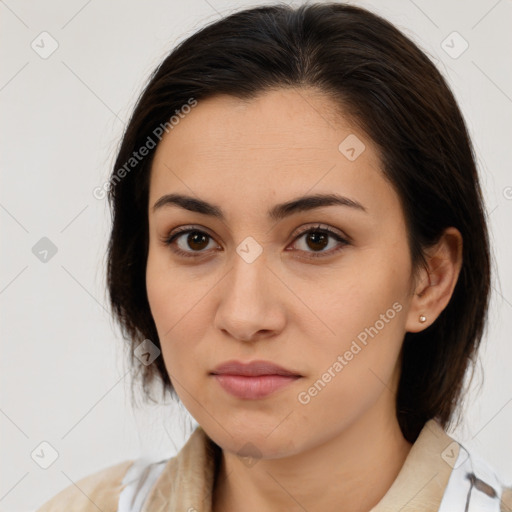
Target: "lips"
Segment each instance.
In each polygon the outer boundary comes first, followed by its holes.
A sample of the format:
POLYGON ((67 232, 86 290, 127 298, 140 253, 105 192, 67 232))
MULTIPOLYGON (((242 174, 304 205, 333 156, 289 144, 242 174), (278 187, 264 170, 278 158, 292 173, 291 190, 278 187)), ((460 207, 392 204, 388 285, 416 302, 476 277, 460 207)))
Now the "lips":
POLYGON ((291 371, 267 361, 255 361, 248 363, 243 363, 236 361, 228 361, 216 367, 212 373, 218 375, 235 375, 252 377, 256 376, 275 375, 294 377, 301 377, 298 373, 291 371))
POLYGON ((262 399, 291 384, 302 376, 296 372, 291 371, 267 361, 254 361, 250 363, 243 363, 236 361, 229 361, 218 366, 211 374, 224 390, 239 399, 249 400, 262 399))

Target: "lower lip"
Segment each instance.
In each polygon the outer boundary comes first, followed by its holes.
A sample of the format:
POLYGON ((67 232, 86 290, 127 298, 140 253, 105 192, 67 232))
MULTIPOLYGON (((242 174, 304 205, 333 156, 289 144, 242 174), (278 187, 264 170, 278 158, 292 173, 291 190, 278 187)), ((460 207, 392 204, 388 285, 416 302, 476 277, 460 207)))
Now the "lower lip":
POLYGON ((214 376, 224 390, 238 398, 245 399, 261 399, 290 384, 300 377, 295 376, 270 375, 254 376, 229 375, 225 374, 220 375, 216 374, 214 376))

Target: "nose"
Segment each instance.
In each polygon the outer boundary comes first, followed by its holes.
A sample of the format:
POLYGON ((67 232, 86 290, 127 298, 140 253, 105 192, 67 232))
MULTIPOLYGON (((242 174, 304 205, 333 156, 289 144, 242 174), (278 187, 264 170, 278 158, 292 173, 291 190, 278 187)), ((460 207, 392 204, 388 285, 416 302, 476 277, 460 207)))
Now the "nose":
POLYGON ((274 337, 282 331, 286 320, 284 299, 282 295, 285 291, 281 282, 268 267, 263 254, 250 264, 236 254, 233 266, 218 286, 219 300, 214 321, 215 328, 237 340, 248 342, 274 337))

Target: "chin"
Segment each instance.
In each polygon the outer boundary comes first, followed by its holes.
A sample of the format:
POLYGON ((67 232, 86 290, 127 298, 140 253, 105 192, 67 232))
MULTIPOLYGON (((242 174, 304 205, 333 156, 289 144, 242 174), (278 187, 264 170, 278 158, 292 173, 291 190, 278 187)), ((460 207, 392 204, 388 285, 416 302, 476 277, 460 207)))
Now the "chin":
MULTIPOLYGON (((296 441, 296 435, 289 426, 280 425, 276 428, 282 418, 271 421, 261 421, 255 424, 250 419, 245 411, 245 421, 234 422, 230 421, 226 422, 220 421, 221 426, 215 422, 209 421, 201 425, 206 434, 219 446, 224 450, 237 454, 242 457, 269 459, 275 459, 293 455, 300 451, 296 441)), ((240 417, 244 416, 243 411, 240 417)))

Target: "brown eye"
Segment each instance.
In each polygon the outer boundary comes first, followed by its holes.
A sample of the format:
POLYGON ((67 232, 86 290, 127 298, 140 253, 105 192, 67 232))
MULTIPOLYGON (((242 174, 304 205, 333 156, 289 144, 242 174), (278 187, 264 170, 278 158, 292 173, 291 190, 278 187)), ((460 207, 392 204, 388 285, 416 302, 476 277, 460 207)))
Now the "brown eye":
POLYGON ((195 250, 201 250, 205 248, 208 244, 208 240, 210 237, 206 234, 202 232, 198 231, 191 231, 186 238, 186 244, 191 248, 195 250))
POLYGON ((302 231, 296 238, 294 243, 300 252, 305 252, 308 256, 306 257, 320 257, 333 255, 350 243, 350 242, 339 234, 326 227, 315 226, 302 231))
POLYGON ((329 235, 321 232, 308 232, 306 238, 306 242, 310 248, 316 251, 322 250, 328 245, 329 241, 329 235))
POLYGON ((163 241, 166 245, 171 246, 172 250, 181 256, 194 257, 202 256, 206 252, 209 247, 210 242, 213 242, 213 238, 210 235, 203 231, 195 229, 181 229, 176 232, 165 239, 163 241))
MULTIPOLYGON (((300 252, 306 253, 308 258, 331 256, 351 243, 338 233, 326 227, 315 226, 304 230, 297 235, 293 244, 300 252)), ((207 254, 216 245, 212 236, 201 230, 188 228, 183 228, 172 234, 163 240, 164 243, 172 248, 173 252, 181 256, 188 257, 199 257, 207 254), (211 241, 214 245, 210 248, 211 241)))

